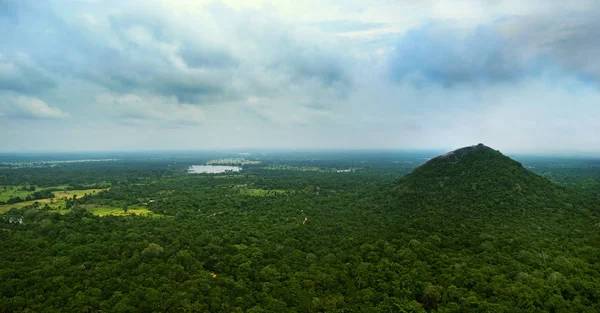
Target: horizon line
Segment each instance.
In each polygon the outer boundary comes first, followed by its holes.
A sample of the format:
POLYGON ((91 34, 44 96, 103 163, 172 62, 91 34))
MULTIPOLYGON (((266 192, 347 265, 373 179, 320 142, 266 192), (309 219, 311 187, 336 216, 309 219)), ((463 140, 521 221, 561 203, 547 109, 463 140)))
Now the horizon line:
MULTIPOLYGON (((314 148, 304 147, 292 148, 288 147, 284 148, 255 148, 249 147, 239 148, 233 147, 231 148, 188 149, 159 149, 117 150, 113 149, 101 150, 28 150, 0 151, 0 156, 17 155, 38 155, 47 154, 51 155, 66 154, 132 154, 141 153, 146 154, 175 153, 179 154, 188 153, 236 153, 240 154, 252 152, 254 153, 277 152, 307 152, 311 153, 328 152, 399 152, 422 153, 443 153, 456 150, 455 149, 441 148, 359 148, 314 148)), ((600 152, 573 150, 539 151, 507 150, 503 150, 492 148, 506 155, 538 157, 581 157, 600 158, 600 152)))

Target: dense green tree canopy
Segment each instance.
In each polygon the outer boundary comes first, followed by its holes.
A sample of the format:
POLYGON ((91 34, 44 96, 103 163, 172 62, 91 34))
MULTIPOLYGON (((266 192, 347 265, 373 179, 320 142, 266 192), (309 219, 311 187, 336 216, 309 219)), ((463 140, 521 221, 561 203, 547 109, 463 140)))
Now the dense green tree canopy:
MULTIPOLYGON (((185 161, 166 164, 137 160, 119 170, 116 164, 67 165, 53 170, 54 181, 61 184, 83 172, 89 173, 79 182, 91 185, 109 183, 110 189, 65 201, 67 208, 60 211, 50 206, 32 205, 0 214, 0 312, 133 312, 591 312, 600 312, 600 220, 598 216, 599 200, 589 189, 572 188, 575 178, 565 187, 533 173, 517 162, 487 147, 473 147, 431 160, 403 177, 412 166, 385 159, 294 160, 287 157, 264 159, 262 164, 247 165, 241 173, 207 174, 185 174, 185 161), (102 208, 128 208, 130 213, 141 206, 153 215, 98 216, 93 213, 102 208), (335 171, 348 168, 356 169, 347 173, 335 171)), ((32 184, 38 174, 52 184, 46 168, 9 168, 0 172, 18 185, 32 184)), ((583 184, 589 177, 579 179, 583 184)))

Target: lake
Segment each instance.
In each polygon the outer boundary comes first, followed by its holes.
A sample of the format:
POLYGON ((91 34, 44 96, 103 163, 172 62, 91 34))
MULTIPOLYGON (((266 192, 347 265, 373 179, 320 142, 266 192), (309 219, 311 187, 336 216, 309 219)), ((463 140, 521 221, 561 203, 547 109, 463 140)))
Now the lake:
POLYGON ((193 165, 188 169, 188 173, 209 173, 211 174, 228 172, 229 171, 234 172, 238 172, 242 170, 242 168, 237 166, 233 166, 213 165, 193 165))

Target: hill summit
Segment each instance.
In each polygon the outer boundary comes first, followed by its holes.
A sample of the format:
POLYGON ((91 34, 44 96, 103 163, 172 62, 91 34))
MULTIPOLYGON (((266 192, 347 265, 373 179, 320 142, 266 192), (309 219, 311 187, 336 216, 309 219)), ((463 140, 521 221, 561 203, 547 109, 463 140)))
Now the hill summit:
POLYGON ((489 147, 481 143, 477 145, 469 146, 458 149, 435 157, 429 160, 421 166, 426 166, 441 162, 456 163, 462 159, 462 158, 472 156, 473 154, 477 154, 481 155, 486 154, 488 158, 493 157, 501 157, 503 156, 500 152, 489 147))
POLYGON ((526 169, 522 164, 483 144, 464 147, 433 158, 418 167, 411 173, 396 181, 394 188, 397 195, 413 194, 429 200, 436 199, 449 205, 454 202, 468 204, 497 202, 496 207, 504 207, 499 204, 516 204, 516 198, 537 201, 539 197, 545 197, 556 192, 560 188, 548 180, 526 169))
MULTIPOLYGON (((533 283, 534 276, 541 285, 576 286, 566 282, 558 282, 554 277, 569 277, 579 265, 588 264, 583 253, 578 254, 573 247, 584 246, 589 250, 598 233, 598 217, 592 209, 598 207, 597 200, 576 191, 562 187, 528 170, 518 162, 483 144, 464 147, 430 159, 411 173, 397 180, 391 187, 387 198, 375 199, 369 203, 386 203, 385 219, 400 237, 407 234, 415 238, 407 244, 415 260, 424 260, 426 254, 418 254, 425 249, 431 249, 430 260, 422 266, 439 266, 440 270, 435 276, 448 291, 459 286, 468 290, 480 290, 491 303, 505 297, 494 286, 510 286, 514 292, 507 298, 518 299, 523 293, 517 286, 533 283), (578 265, 570 265, 572 255, 578 259, 578 265), (457 276, 447 280, 447 272, 457 276), (480 282, 475 282, 472 277, 480 277, 480 282)), ((481 306, 477 308, 456 309, 455 312, 535 312, 534 305, 515 304, 501 309, 497 306, 481 306)), ((423 303, 426 310, 436 310, 440 304, 426 296, 424 291, 423 303)), ((568 303, 573 298, 562 291, 556 291, 557 299, 568 303)), ((546 305, 548 301, 540 300, 546 306, 538 312, 560 312, 546 305)), ((564 312, 579 311, 573 307, 564 306, 564 312)), ((589 290, 597 290, 597 284, 589 290)), ((595 297, 590 304, 597 302, 595 297)))

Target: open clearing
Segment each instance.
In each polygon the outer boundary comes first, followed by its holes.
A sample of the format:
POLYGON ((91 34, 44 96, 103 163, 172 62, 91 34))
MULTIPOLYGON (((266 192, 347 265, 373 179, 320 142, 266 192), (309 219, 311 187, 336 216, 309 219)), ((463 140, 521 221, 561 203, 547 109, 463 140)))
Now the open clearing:
POLYGON ((157 217, 162 215, 156 214, 148 209, 139 207, 135 208, 128 208, 126 212, 123 208, 100 207, 100 208, 87 209, 93 214, 100 216, 105 216, 109 215, 118 216, 139 215, 150 216, 157 217))
POLYGON ((262 189, 256 189, 250 188, 248 189, 242 189, 241 192, 246 195, 258 197, 265 196, 269 196, 286 193, 285 192, 285 190, 275 189, 270 190, 262 189))
POLYGON ((71 198, 74 196, 72 195, 77 195, 77 198, 80 198, 86 195, 91 195, 102 191, 107 190, 106 188, 104 189, 96 189, 76 190, 64 191, 54 192, 55 196, 55 199, 71 198))
POLYGON ((47 190, 55 190, 68 188, 70 186, 64 185, 60 185, 62 186, 57 186, 41 188, 37 188, 33 191, 25 190, 21 190, 22 187, 29 187, 27 186, 0 186, 0 201, 7 201, 11 198, 18 197, 25 199, 29 195, 34 194, 32 193, 47 190))
POLYGON ((43 199, 28 201, 21 202, 12 204, 8 204, 0 205, 0 215, 8 211, 13 208, 21 209, 26 206, 34 204, 35 202, 39 203, 42 207, 47 203, 52 209, 56 209, 60 211, 69 211, 60 209, 64 209, 66 203, 66 199, 71 198, 75 195, 80 198, 86 195, 97 193, 107 189, 87 189, 85 190, 80 190, 58 191, 54 191, 55 197, 53 198, 43 199))
POLYGON ((269 166, 264 166, 263 169, 268 170, 283 170, 292 171, 313 172, 324 172, 328 171, 328 170, 320 168, 321 167, 307 166, 301 166, 279 165, 267 165, 269 166))

